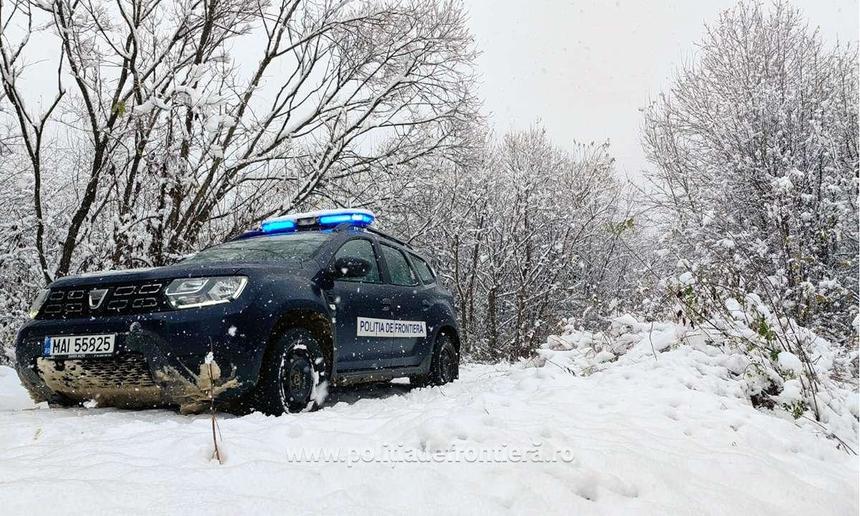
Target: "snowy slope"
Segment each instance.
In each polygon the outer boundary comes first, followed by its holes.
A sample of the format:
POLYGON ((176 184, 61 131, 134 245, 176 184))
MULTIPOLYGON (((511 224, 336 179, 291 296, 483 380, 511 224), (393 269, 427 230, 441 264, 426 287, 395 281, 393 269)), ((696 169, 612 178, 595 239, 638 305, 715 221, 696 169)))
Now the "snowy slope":
POLYGON ((179 508, 192 514, 289 513, 425 514, 432 513, 471 514, 494 513, 613 514, 858 514, 858 458, 836 449, 833 442, 783 419, 756 410, 723 380, 718 366, 708 365, 701 352, 686 348, 663 352, 659 358, 620 364, 587 377, 575 377, 559 367, 464 366, 461 381, 445 387, 410 390, 403 384, 337 393, 324 411, 273 418, 256 415, 219 419, 227 461, 221 466, 211 460, 211 430, 206 416, 187 417, 161 410, 130 412, 111 409, 20 409, 28 403, 10 368, 0 368, 0 493, 4 514, 88 512, 142 514, 175 513, 179 508), (501 459, 537 449, 557 462, 513 461, 469 462, 469 454, 490 449, 489 458, 501 459), (294 462, 288 457, 301 449, 310 452, 322 449, 354 460, 343 462, 294 462), (372 453, 382 459, 387 449, 390 457, 431 457, 434 451, 452 462, 372 462, 372 453))

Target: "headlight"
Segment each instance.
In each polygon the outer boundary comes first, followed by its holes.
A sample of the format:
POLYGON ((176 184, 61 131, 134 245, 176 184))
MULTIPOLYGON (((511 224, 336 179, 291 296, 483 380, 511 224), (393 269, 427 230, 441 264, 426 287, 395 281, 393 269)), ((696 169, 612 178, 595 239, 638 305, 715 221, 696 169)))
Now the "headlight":
POLYGON ((224 277, 207 277, 180 279, 173 280, 165 291, 168 301, 173 308, 178 309, 202 307, 229 302, 239 297, 247 284, 247 277, 241 276, 228 276, 224 277))
POLYGON ((28 311, 29 318, 35 319, 44 303, 47 299, 51 291, 47 289, 43 289, 34 300, 31 305, 28 311))

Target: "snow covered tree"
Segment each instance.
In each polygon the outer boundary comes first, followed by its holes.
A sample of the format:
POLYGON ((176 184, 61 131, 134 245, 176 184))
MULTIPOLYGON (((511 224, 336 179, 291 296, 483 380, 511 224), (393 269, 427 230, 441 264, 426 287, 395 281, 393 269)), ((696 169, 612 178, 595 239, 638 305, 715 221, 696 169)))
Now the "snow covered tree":
POLYGON ((446 0, 287 0, 280 2, 245 0, 0 0, 0 173, 5 181, 0 219, 3 277, 17 279, 5 312, 19 318, 37 289, 56 277, 89 270, 159 265, 245 230, 268 216, 320 205, 365 204, 374 200, 416 160, 449 153, 463 146, 463 136, 478 117, 473 92, 475 51, 460 3, 446 0), (48 52, 54 61, 33 58, 48 52), (6 266, 13 261, 24 269, 6 266))
POLYGON ((506 134, 498 144, 487 137, 482 150, 466 153, 447 161, 428 164, 433 173, 414 177, 397 198, 398 204, 381 206, 381 210, 399 233, 430 252, 442 278, 456 296, 464 349, 472 358, 493 360, 527 358, 556 328, 560 320, 575 315, 581 325, 596 321, 600 314, 611 311, 626 292, 632 259, 618 238, 633 231, 633 222, 628 213, 624 190, 614 175, 614 163, 605 144, 575 145, 571 151, 554 146, 543 130, 538 128, 506 134))
POLYGON ((4 114, 4 107, 6 95, 4 90, 0 88, 0 157, 11 155, 12 132, 13 132, 7 121, 7 124, 3 124, 4 114))
POLYGON ((474 52, 459 4, 432 0, 357 2, 299 0, 271 3, 252 0, 165 1, 130 0, 121 2, 60 0, 33 2, 3 0, 4 26, 42 23, 51 30, 59 53, 57 98, 48 108, 36 113, 21 86, 30 33, 16 40, 7 32, 0 34, 4 88, 13 107, 35 180, 34 211, 41 212, 42 175, 57 174, 65 191, 62 214, 36 214, 38 223, 53 215, 66 221, 35 242, 46 279, 92 268, 164 264, 201 245, 238 232, 267 216, 310 204, 358 176, 371 183, 395 166, 457 145, 460 130, 474 118, 471 69, 474 52), (55 119, 63 121, 62 137, 71 142, 58 169, 48 170, 41 154, 45 125, 55 119), (233 53, 239 45, 247 45, 251 59, 233 53))
POLYGON ((651 177, 656 192, 653 198, 667 230, 666 244, 686 276, 677 291, 695 290, 701 310, 720 310, 725 298, 756 294, 778 314, 841 341, 852 341, 851 321, 857 316, 858 284, 858 100, 857 49, 855 45, 825 45, 817 30, 809 29, 799 12, 784 2, 777 2, 768 9, 756 2, 744 2, 722 13, 716 25, 708 27, 695 61, 681 69, 671 90, 652 103, 645 115, 644 146, 654 169, 651 177))

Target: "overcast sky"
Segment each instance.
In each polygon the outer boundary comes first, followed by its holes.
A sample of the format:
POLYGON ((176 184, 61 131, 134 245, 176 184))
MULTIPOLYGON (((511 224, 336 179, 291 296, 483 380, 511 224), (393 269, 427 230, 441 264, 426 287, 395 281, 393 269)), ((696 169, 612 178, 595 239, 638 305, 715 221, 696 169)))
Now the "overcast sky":
MULTIPOLYGON (((495 131, 500 134, 512 128, 526 128, 540 120, 554 141, 563 145, 575 140, 582 142, 609 140, 620 172, 636 178, 647 165, 639 143, 640 109, 654 95, 668 86, 674 69, 681 63, 694 57, 694 43, 702 38, 704 23, 714 23, 720 11, 733 5, 734 0, 531 0, 464 0, 471 17, 471 26, 482 54, 478 63, 483 77, 481 91, 495 131)), ((857 0, 795 0, 812 26, 819 26, 826 40, 858 41, 859 12, 857 0)))
MULTIPOLYGON (((694 44, 701 39, 706 21, 713 24, 721 11, 735 4, 735 0, 463 0, 469 13, 471 27, 481 54, 478 64, 483 77, 480 91, 486 113, 498 136, 511 129, 527 128, 539 120, 557 144, 568 145, 573 141, 585 142, 609 140, 620 172, 636 179, 647 165, 639 141, 642 108, 650 98, 670 85, 673 72, 679 64, 694 57, 694 44)), ((858 0, 794 0, 812 26, 819 26, 826 40, 858 41, 860 29, 858 0)), ((36 64, 25 77, 26 84, 47 103, 56 94, 54 81, 44 81, 42 73, 53 74, 57 43, 43 33, 28 49, 28 63, 36 64)))

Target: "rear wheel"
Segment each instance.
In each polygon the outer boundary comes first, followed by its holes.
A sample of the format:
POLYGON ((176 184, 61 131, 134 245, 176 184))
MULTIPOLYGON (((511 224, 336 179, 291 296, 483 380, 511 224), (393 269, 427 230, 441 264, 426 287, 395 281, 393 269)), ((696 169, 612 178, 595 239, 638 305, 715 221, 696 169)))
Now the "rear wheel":
POLYGON ((328 368, 318 339, 309 331, 303 328, 295 328, 287 331, 276 343, 271 353, 267 354, 256 389, 256 408, 269 415, 280 415, 286 412, 297 412, 319 409, 327 394, 328 382, 328 368))
POLYGON ((410 377, 410 385, 421 387, 432 385, 442 385, 452 382, 459 377, 459 355, 454 344, 454 339, 449 335, 445 333, 440 333, 436 339, 429 373, 422 375, 417 375, 410 377))

